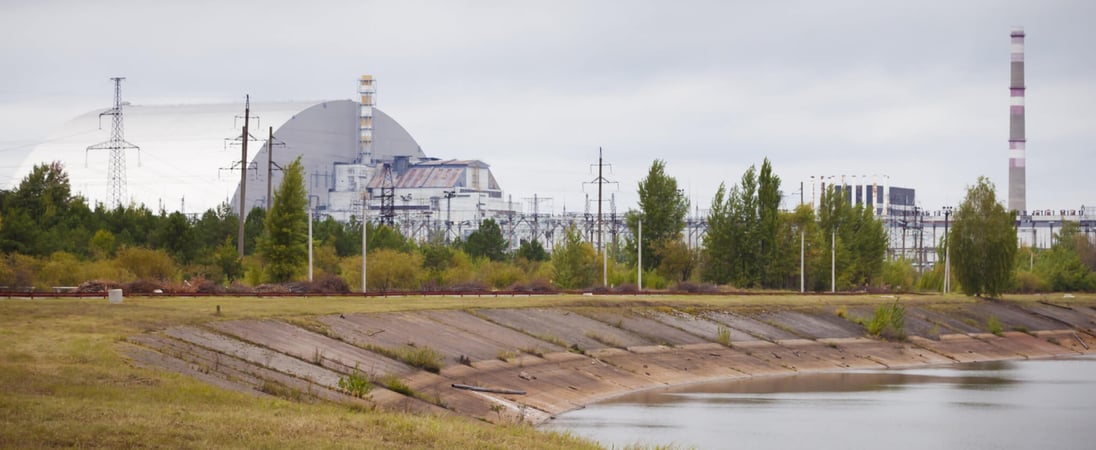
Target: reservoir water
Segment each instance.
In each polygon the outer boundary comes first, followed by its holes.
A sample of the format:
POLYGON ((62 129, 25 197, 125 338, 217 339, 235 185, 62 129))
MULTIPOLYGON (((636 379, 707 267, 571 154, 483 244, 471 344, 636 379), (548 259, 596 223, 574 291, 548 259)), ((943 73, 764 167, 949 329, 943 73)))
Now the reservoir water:
POLYGON ((722 381, 638 392, 561 415, 544 427, 572 432, 616 449, 630 445, 672 445, 681 448, 795 449, 1085 449, 1096 448, 1096 357, 1082 357, 1074 359, 994 362, 902 370, 854 371, 722 381))

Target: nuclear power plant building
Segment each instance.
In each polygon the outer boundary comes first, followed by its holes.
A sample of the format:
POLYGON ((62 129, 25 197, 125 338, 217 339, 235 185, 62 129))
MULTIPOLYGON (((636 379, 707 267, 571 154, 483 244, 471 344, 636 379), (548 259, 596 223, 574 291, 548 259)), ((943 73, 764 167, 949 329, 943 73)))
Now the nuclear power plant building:
MULTIPOLYGON (((282 178, 282 169, 300 156, 309 201, 318 216, 328 215, 342 221, 361 217, 363 198, 369 207, 368 216, 374 222, 383 214, 401 219, 479 222, 519 207, 505 201, 500 187, 485 161, 429 158, 409 132, 390 116, 373 105, 373 78, 365 75, 358 81, 361 101, 347 100, 300 102, 259 102, 223 104, 142 106, 119 102, 124 128, 124 140, 137 148, 125 148, 120 161, 124 205, 144 205, 154 211, 178 211, 193 215, 226 204, 238 212, 241 189, 241 170, 246 170, 244 207, 267 207, 269 185, 275 192, 282 178), (249 112, 247 164, 241 163, 245 106, 249 112), (382 193, 389 193, 388 204, 395 208, 384 211, 382 193)), ((75 117, 27 155, 17 173, 24 177, 35 165, 57 161, 63 162, 75 194, 85 197, 90 205, 114 206, 110 196, 119 181, 108 178, 108 167, 117 150, 88 147, 112 141, 110 121, 113 108, 103 108, 75 117)), ((108 105, 107 86, 104 82, 104 105, 108 105)))

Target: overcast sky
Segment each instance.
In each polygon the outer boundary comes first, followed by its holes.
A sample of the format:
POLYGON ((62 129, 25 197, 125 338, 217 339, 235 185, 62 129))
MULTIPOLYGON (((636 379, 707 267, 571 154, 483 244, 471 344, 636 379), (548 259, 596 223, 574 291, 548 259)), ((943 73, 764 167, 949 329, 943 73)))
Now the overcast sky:
POLYGON ((799 183, 814 175, 887 175, 892 185, 916 188, 919 204, 929 210, 960 202, 967 187, 983 174, 997 184, 998 200, 1007 200, 1009 28, 1023 25, 1027 34, 1027 207, 1073 210, 1096 200, 1096 1, 533 1, 110 1, 0 1, 0 59, 5 69, 0 88, 0 185, 11 186, 25 175, 12 173, 27 151, 75 115, 112 104, 111 76, 125 76, 123 99, 136 104, 228 102, 250 94, 255 101, 355 99, 358 76, 371 73, 378 81, 378 107, 403 124, 431 157, 479 159, 489 163, 502 188, 517 201, 538 194, 556 212, 582 210, 584 191, 596 196, 591 167, 602 147, 620 212, 634 206, 636 185, 657 157, 703 211, 720 183, 735 184, 747 167, 770 157, 791 206, 798 202, 799 183))

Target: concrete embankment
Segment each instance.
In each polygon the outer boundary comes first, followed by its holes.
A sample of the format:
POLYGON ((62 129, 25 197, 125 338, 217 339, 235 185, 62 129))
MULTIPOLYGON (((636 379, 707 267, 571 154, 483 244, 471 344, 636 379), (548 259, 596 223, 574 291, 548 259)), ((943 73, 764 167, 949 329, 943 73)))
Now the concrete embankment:
POLYGON ((1058 357, 1091 353, 1096 345, 1096 308, 1086 303, 937 302, 904 300, 906 340, 891 341, 868 337, 858 319, 870 319, 877 303, 861 301, 841 307, 831 303, 790 306, 749 305, 728 307, 661 305, 638 302, 618 306, 608 302, 554 308, 445 310, 320 316, 279 320, 236 320, 173 328, 130 338, 125 350, 136 362, 192 375, 222 387, 306 401, 318 400, 423 413, 458 414, 490 421, 540 421, 594 401, 642 389, 712 380, 853 369, 881 369, 979 361, 1058 357), (339 383, 356 372, 372 379, 376 387, 365 397, 352 397, 339 383))

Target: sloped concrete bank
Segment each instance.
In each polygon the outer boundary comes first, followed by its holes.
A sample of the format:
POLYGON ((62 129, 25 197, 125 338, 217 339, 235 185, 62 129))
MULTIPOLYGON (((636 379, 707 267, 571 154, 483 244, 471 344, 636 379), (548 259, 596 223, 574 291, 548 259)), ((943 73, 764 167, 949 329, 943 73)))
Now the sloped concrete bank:
POLYGON ((921 301, 905 304, 905 341, 888 341, 869 337, 857 320, 870 318, 876 305, 747 306, 720 308, 693 306, 580 306, 544 309, 478 309, 335 315, 277 320, 218 321, 199 326, 182 326, 130 338, 124 349, 136 362, 190 375, 226 388, 305 401, 332 401, 363 408, 379 408, 433 414, 457 414, 493 422, 526 421, 535 423, 598 400, 642 389, 712 380, 853 369, 896 368, 978 361, 1058 357, 1092 353, 1096 342, 1096 309, 1090 304, 1011 303, 994 301, 938 303, 921 301), (339 385, 355 373, 372 379, 376 388, 358 398, 339 385))

